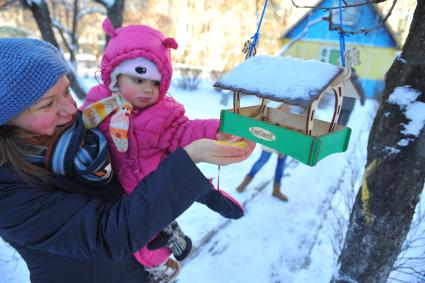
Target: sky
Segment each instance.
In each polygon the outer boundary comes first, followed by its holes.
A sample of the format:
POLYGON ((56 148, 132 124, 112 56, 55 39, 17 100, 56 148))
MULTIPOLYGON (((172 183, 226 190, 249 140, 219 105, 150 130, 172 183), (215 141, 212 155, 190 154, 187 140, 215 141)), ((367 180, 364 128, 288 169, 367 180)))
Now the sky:
MULTIPOLYGON (((256 283, 260 282, 289 283, 328 282, 336 268, 336 253, 340 251, 350 209, 361 180, 366 159, 367 142, 370 129, 377 108, 376 101, 366 100, 364 107, 357 103, 347 126, 353 130, 347 152, 330 155, 323 159, 314 167, 310 167, 288 157, 282 183, 282 190, 289 198, 289 202, 283 202, 271 196, 276 158, 273 154, 269 161, 255 177, 244 193, 237 193, 236 188, 261 154, 261 148, 259 144, 250 158, 242 163, 220 167, 220 188, 233 196, 243 204, 246 212, 245 216, 238 220, 227 220, 200 204, 196 203, 177 219, 183 230, 192 239, 194 246, 192 252, 187 259, 182 262, 183 267, 177 283, 192 283, 199 282, 208 283, 231 282, 256 283)), ((169 93, 176 99, 184 104, 189 118, 194 119, 219 118, 220 110, 232 108, 232 97, 215 91, 212 87, 213 82, 202 82, 199 89, 195 91, 186 91, 176 88, 178 81, 174 79, 169 93)), ((6 283, 29 283, 29 276, 25 264, 11 248, 0 241, 0 281, 6 283)), ((214 178, 213 183, 217 183, 218 167, 200 163, 200 168, 207 177, 214 178)), ((391 274, 390 282, 419 282, 414 278, 400 272, 391 274)), ((416 241, 414 237, 423 234, 425 220, 409 236, 415 246, 423 247, 425 243, 416 241)), ((324 120, 330 120, 332 113, 330 105, 322 105, 317 117, 324 120)), ((243 96, 241 100, 242 106, 259 104, 260 100, 252 96, 243 96)), ((424 250, 419 248, 408 251, 404 257, 420 254, 424 250)), ((419 207, 423 214, 425 205, 423 198, 419 207)), ((409 102, 399 102, 408 108, 409 102)), ((271 103, 271 107, 279 105, 271 103)))

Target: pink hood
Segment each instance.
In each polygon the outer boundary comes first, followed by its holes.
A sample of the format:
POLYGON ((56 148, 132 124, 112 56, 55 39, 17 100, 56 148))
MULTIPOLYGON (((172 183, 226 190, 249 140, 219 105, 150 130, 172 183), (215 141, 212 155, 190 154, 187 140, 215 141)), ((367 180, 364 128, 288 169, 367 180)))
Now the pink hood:
POLYGON ((164 97, 170 85, 172 74, 172 69, 170 48, 177 49, 178 45, 173 38, 165 38, 161 32, 150 27, 142 25, 130 25, 125 27, 114 29, 110 20, 106 18, 103 23, 103 29, 111 38, 105 49, 101 64, 101 75, 104 85, 107 89, 111 81, 111 74, 115 67, 116 67, 125 60, 143 57, 155 63, 162 77, 159 88, 160 100, 164 97))

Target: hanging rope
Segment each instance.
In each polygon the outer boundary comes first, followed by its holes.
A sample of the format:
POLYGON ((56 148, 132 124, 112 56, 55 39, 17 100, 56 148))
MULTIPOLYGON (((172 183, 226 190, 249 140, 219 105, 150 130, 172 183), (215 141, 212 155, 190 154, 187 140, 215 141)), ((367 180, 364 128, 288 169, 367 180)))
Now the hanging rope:
POLYGON ((249 52, 247 57, 250 57, 254 55, 254 51, 259 37, 260 31, 261 26, 262 22, 265 12, 268 2, 268 0, 266 0, 262 11, 262 16, 261 14, 260 20, 258 24, 257 30, 253 37, 252 36, 253 41, 252 42, 250 45, 249 52))
POLYGON ((339 36, 340 48, 340 52, 341 64, 344 68, 345 64, 345 35, 342 28, 343 26, 343 21, 342 4, 342 0, 339 0, 339 9, 340 27, 339 36))

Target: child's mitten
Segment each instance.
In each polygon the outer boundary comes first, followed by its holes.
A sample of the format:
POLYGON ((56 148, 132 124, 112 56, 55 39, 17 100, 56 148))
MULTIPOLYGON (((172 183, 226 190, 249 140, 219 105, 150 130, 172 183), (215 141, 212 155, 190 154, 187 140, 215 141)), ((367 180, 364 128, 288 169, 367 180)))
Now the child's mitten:
POLYGON ((224 191, 213 188, 199 198, 198 201, 199 202, 206 205, 212 210, 218 213, 226 218, 233 219, 238 219, 244 215, 244 211, 242 205, 236 200, 224 191))

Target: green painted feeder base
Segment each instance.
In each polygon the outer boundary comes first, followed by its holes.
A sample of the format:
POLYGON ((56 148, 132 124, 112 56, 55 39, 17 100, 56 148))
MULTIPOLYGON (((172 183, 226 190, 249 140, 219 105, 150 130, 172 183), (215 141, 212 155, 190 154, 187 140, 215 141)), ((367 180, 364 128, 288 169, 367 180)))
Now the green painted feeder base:
POLYGON ((314 120, 314 126, 312 136, 304 135, 306 121, 304 116, 293 113, 285 112, 272 108, 266 107, 262 114, 259 106, 239 108, 239 114, 234 113, 233 110, 221 110, 220 132, 237 135, 272 148, 280 152, 292 157, 309 166, 315 166, 317 162, 329 155, 335 153, 343 152, 347 149, 351 132, 350 128, 337 125, 333 132, 327 133, 331 124, 320 120, 314 120))

